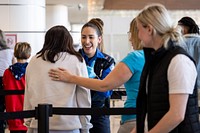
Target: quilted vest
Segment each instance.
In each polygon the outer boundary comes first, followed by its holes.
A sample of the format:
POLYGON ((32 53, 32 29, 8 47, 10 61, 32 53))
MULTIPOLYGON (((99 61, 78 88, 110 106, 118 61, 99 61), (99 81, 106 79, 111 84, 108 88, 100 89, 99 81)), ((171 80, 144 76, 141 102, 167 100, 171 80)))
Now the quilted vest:
MULTIPOLYGON (((187 56, 192 60, 193 60, 181 47, 177 46, 171 46, 166 50, 165 48, 161 48, 157 51, 155 51, 151 49, 144 49, 146 60, 146 61, 141 78, 140 88, 137 101, 137 132, 140 133, 144 133, 144 124, 146 111, 148 114, 148 128, 149 130, 155 126, 159 121, 167 112, 169 109, 169 90, 167 77, 167 73, 168 67, 172 58, 178 54, 183 54, 187 56), (147 74, 148 76, 148 94, 147 96, 146 92, 146 86, 147 74)), ((197 87, 195 85, 195 88, 193 94, 189 95, 189 97, 186 109, 185 117, 183 121, 174 129, 170 132, 173 133, 200 133, 200 129, 198 105, 197 87)))

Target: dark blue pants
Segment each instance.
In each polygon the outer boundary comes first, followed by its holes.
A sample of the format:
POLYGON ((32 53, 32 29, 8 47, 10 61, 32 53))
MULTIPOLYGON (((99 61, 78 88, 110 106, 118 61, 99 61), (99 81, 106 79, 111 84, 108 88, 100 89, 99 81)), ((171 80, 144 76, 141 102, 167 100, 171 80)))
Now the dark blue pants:
MULTIPOLYGON (((5 108, 5 100, 4 95, 0 95, 0 112, 4 112, 5 108)), ((4 120, 0 120, 0 133, 4 133, 5 131, 5 121, 4 120)), ((2 77, 0 77, 0 90, 3 90, 2 77)))
POLYGON ((90 129, 90 133, 110 133, 110 120, 108 115, 104 115, 100 116, 91 116, 91 123, 93 124, 93 128, 90 129))
MULTIPOLYGON (((109 115, 100 115, 102 116, 96 115, 92 115, 91 117, 91 121, 89 121, 93 124, 93 128, 90 129, 90 133, 110 133, 110 122, 109 115)), ((110 106, 110 99, 109 97, 107 98, 101 96, 94 92, 93 92, 91 96, 92 96, 92 108, 109 108, 110 106)))

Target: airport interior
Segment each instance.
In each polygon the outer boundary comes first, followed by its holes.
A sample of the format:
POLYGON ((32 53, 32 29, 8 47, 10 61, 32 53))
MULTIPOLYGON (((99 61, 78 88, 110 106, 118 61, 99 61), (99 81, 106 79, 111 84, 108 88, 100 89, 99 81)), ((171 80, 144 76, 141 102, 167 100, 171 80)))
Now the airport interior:
MULTIPOLYGON (((165 5, 169 12, 175 23, 177 23, 179 19, 185 16, 189 16, 193 18, 199 26, 200 24, 200 2, 197 0, 128 0, 0 0, 0 14, 1 18, 0 25, 0 29, 4 31, 8 42, 10 38, 10 47, 14 48, 14 45, 18 42, 29 42, 32 48, 32 52, 31 56, 35 55, 38 51, 42 48, 44 40, 44 36, 47 30, 53 26, 58 25, 62 25, 66 27, 70 32, 73 38, 75 50, 81 48, 80 40, 81 36, 81 28, 86 22, 92 18, 101 18, 104 23, 103 39, 105 46, 105 53, 114 57, 116 63, 120 62, 132 49, 130 42, 129 42, 127 33, 129 30, 130 23, 133 18, 136 17, 139 12, 145 5, 156 2, 165 5)), ((120 123, 120 115, 110 115, 111 125, 111 133, 117 133, 120 123)), ((119 98, 115 98, 111 99, 111 107, 123 107, 126 96, 124 95, 119 98)), ((124 86, 115 89, 116 92, 120 91, 124 92, 124 86)), ((6 130, 7 133, 10 131, 6 130)))

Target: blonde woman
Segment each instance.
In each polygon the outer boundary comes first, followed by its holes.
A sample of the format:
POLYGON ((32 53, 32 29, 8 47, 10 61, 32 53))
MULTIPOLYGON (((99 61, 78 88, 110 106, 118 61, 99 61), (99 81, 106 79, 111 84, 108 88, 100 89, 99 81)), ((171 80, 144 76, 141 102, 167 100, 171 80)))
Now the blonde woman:
POLYGON ((168 12, 164 6, 160 4, 153 4, 145 7, 139 14, 136 18, 138 31, 138 36, 144 46, 145 62, 144 68, 142 73, 139 91, 137 101, 137 128, 132 131, 132 133, 144 133, 145 118, 147 117, 148 129, 148 133, 199 133, 200 131, 199 114, 197 98, 197 89, 195 85, 196 81, 197 73, 195 65, 193 60, 181 46, 184 44, 181 34, 177 31, 175 23, 172 20, 168 12))

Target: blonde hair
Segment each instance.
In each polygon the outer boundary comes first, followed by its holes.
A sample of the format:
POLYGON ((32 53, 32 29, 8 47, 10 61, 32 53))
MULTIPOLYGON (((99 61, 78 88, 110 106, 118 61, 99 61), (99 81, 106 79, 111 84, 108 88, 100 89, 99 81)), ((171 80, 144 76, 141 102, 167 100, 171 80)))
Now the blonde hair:
POLYGON ((16 44, 14 48, 14 56, 18 59, 28 59, 31 55, 31 47, 29 43, 25 42, 20 42, 16 43, 16 44))
POLYGON ((154 34, 157 34, 161 36, 164 44, 164 47, 167 48, 168 46, 168 41, 171 40, 177 45, 183 44, 184 42, 180 31, 178 30, 177 29, 175 24, 172 20, 167 10, 162 4, 155 3, 147 6, 140 12, 136 19, 140 22, 141 22, 143 26, 151 25, 154 29, 154 34))
POLYGON ((134 49, 137 50, 141 50, 143 48, 141 44, 141 41, 138 37, 138 33, 136 19, 135 18, 131 21, 130 25, 130 29, 129 30, 131 34, 131 41, 132 41, 134 45, 134 49))

